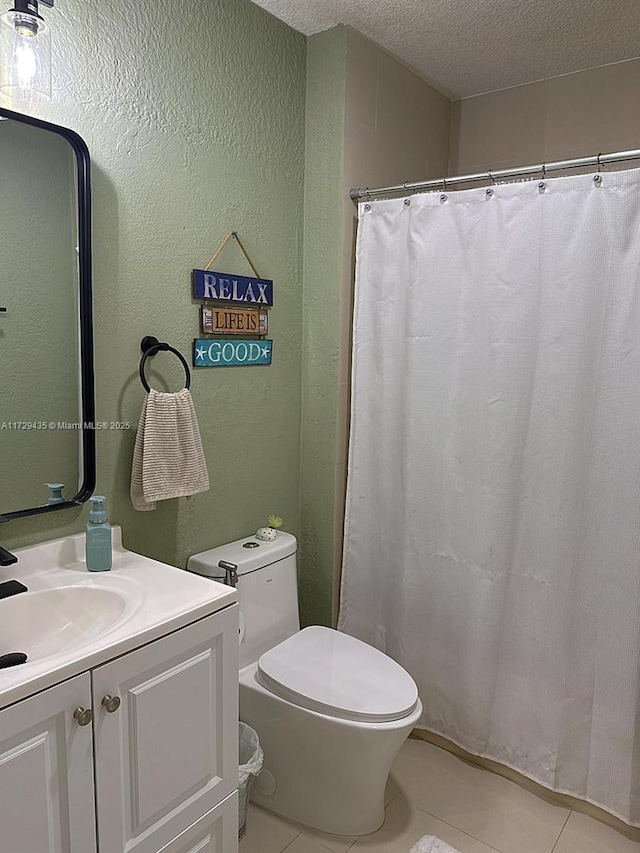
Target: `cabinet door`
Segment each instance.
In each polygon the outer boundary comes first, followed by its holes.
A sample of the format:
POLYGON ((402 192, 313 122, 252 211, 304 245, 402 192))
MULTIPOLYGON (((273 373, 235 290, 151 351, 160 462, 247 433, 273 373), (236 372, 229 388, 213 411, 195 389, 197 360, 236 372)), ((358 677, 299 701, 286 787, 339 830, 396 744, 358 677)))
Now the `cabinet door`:
POLYGON ((0 712, 0 849, 12 853, 93 853, 96 849, 93 774, 92 736, 91 725, 80 726, 72 715, 77 707, 91 708, 90 676, 83 674, 16 704, 0 712))
POLYGON ((99 853, 155 853, 237 789, 238 759, 237 691, 238 615, 235 605, 94 670, 93 679, 95 749, 99 853), (106 696, 121 700, 118 709, 109 711, 106 696))
POLYGON ((190 827, 162 849, 159 853, 238 853, 238 795, 235 791, 221 803, 197 821, 190 827))

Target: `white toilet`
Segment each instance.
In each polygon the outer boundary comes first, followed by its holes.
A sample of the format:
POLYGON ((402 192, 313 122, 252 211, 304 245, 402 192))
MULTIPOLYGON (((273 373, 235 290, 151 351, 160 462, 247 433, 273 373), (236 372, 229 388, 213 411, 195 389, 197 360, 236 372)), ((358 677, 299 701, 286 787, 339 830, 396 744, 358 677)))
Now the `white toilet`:
POLYGON ((398 750, 423 712, 414 680, 400 665, 374 648, 341 632, 318 626, 300 630, 297 595, 295 536, 280 531, 276 540, 268 542, 249 537, 190 557, 187 569, 218 580, 237 582, 240 611, 240 719, 257 731, 265 754, 264 768, 252 787, 251 799, 267 809, 314 828, 338 835, 361 835, 375 831, 384 821, 384 795, 389 770, 398 750))

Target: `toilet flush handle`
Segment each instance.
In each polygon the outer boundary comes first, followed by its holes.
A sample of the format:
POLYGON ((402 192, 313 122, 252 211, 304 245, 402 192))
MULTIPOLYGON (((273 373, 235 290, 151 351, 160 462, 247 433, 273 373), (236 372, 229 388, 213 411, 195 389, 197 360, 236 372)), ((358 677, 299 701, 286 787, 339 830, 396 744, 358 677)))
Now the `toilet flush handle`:
POLYGON ((237 573, 238 565, 222 560, 218 562, 218 567, 225 571, 224 583, 233 587, 236 587, 238 579, 237 573))

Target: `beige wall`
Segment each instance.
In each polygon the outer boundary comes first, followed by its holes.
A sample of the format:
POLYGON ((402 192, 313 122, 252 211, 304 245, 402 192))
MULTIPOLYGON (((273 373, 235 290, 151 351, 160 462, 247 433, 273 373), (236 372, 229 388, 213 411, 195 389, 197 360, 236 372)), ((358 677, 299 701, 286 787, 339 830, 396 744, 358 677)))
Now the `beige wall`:
POLYGON ((447 168, 449 145, 450 100, 357 31, 348 28, 345 151, 345 179, 351 182, 350 186, 375 186, 395 184, 431 176, 442 176, 447 168))
POLYGON ((640 147, 640 58, 458 101, 453 103, 449 175, 557 160, 640 147))

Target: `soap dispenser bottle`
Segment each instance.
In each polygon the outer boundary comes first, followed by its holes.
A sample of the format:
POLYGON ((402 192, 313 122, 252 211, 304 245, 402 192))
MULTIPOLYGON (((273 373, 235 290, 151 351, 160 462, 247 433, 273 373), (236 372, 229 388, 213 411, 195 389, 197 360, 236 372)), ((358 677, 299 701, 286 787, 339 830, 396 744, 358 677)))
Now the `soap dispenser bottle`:
POLYGON ((107 513, 104 505, 106 500, 104 496, 95 495, 90 498, 92 504, 86 529, 86 563, 88 571, 107 571, 111 569, 112 563, 112 549, 111 526, 107 520, 107 513))
POLYGON ((50 492, 48 500, 48 505, 53 505, 66 502, 62 492, 65 484, 55 483, 45 483, 50 492))

